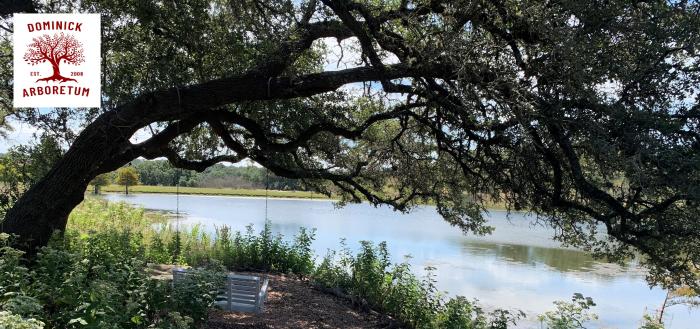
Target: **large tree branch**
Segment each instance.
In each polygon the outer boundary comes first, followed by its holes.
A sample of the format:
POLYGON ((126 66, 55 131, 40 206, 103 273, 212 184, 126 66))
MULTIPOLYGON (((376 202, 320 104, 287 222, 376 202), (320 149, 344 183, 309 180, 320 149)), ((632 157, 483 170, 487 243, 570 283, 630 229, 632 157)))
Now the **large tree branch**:
POLYGON ((6 0, 1 2, 0 3, 0 17, 5 17, 17 13, 25 12, 28 13, 36 13, 36 8, 34 2, 30 0, 6 0))
POLYGON ((180 157, 176 150, 168 148, 162 150, 162 156, 165 156, 174 167, 202 172, 208 168, 218 163, 225 162, 236 163, 241 161, 246 158, 239 155, 221 155, 201 160, 191 160, 180 157))
POLYGON ((283 142, 278 142, 271 139, 267 134, 266 129, 254 120, 232 111, 213 111, 210 115, 221 121, 238 125, 246 129, 255 140, 264 145, 266 150, 277 152, 284 152, 294 150, 302 146, 307 143, 318 134, 326 132, 336 136, 340 136, 352 140, 357 140, 369 127, 378 122, 397 118, 405 114, 414 108, 425 106, 425 103, 412 103, 400 105, 389 111, 377 113, 372 115, 353 127, 344 127, 325 120, 321 122, 312 124, 307 127, 300 129, 299 133, 294 136, 276 136, 275 139, 283 139, 287 140, 283 142))
POLYGON ((175 167, 184 169, 193 170, 200 172, 213 165, 222 162, 226 162, 237 163, 245 158, 245 154, 241 153, 234 155, 225 154, 201 160, 194 160, 186 159, 180 156, 177 151, 168 146, 176 138, 189 132, 198 125, 205 121, 207 115, 202 116, 194 116, 172 123, 161 131, 145 141, 138 144, 133 145, 125 151, 125 158, 133 158, 141 156, 147 159, 154 159, 160 157, 165 157, 175 167))
POLYGON ((169 143, 179 136, 188 133, 194 128, 205 120, 206 116, 198 115, 200 116, 191 116, 168 125, 161 131, 145 141, 131 146, 124 151, 124 156, 134 158, 140 156, 148 158, 153 158, 163 156, 162 150, 167 147, 169 143))
POLYGON ((297 60, 300 55, 311 47, 312 43, 316 40, 324 38, 335 38, 340 41, 352 37, 353 33, 344 25, 340 22, 336 21, 325 21, 310 23, 303 21, 290 30, 290 35, 285 41, 281 43, 277 50, 269 55, 258 65, 256 70, 261 74, 273 77, 282 74, 287 67, 297 60))
MULTIPOLYGON (((329 72, 310 74, 297 77, 274 77, 263 75, 256 71, 241 75, 207 82, 182 88, 174 88, 142 95, 135 100, 116 109, 118 115, 115 119, 114 126, 131 126, 134 131, 152 122, 175 120, 192 113, 199 112, 229 104, 248 101, 277 100, 311 96, 336 90, 342 86, 351 83, 415 77, 432 77, 450 80, 455 73, 450 67, 436 64, 421 66, 411 66, 403 64, 394 64, 381 69, 369 67, 361 67, 329 72)), ((487 79, 493 74, 474 72, 474 79, 487 79)))

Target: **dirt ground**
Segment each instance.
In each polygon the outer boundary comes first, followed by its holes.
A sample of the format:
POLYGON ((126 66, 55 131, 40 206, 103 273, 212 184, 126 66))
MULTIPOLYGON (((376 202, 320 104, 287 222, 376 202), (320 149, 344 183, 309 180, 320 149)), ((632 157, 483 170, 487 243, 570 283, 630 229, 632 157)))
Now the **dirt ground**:
POLYGON ((217 310, 211 312, 206 328, 225 329, 235 329, 262 328, 267 329, 290 328, 316 329, 347 328, 386 328, 387 324, 380 319, 378 315, 357 310, 353 308, 349 301, 320 291, 314 288, 309 282, 281 275, 268 275, 270 284, 263 314, 228 312, 217 310))

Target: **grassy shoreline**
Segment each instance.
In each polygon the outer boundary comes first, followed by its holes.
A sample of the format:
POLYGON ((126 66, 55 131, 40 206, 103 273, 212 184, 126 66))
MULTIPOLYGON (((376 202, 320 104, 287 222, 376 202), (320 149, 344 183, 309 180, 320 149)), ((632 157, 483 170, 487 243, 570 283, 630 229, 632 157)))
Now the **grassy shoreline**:
MULTIPOLYGON (((179 187, 179 193, 189 195, 205 195, 228 196, 261 197, 269 196, 271 198, 285 198, 308 199, 331 199, 324 195, 315 192, 301 191, 270 190, 260 189, 245 189, 223 188, 182 187, 181 187, 179 187)), ((178 188, 174 186, 155 186, 139 185, 129 187, 129 193, 144 193, 167 194, 175 194, 178 188)), ((124 193, 124 187, 119 185, 108 185, 100 188, 100 192, 119 193, 124 193)), ((92 193, 92 187, 87 191, 92 193)))
MULTIPOLYGON (((286 190, 245 189, 223 188, 182 187, 181 187, 179 187, 179 193, 185 195, 231 196, 244 197, 265 197, 267 192, 267 197, 274 198, 304 199, 325 200, 336 200, 320 193, 306 191, 286 190)), ((165 194, 175 194, 178 188, 174 186, 160 186, 138 185, 129 187, 129 193, 139 194, 142 193, 165 194)), ((124 187, 119 185, 114 184, 101 187, 100 191, 108 193, 124 193, 124 187)), ((506 211, 506 206, 502 203, 487 203, 486 209, 496 211, 506 211)), ((93 190, 91 186, 86 193, 92 193, 93 190)))

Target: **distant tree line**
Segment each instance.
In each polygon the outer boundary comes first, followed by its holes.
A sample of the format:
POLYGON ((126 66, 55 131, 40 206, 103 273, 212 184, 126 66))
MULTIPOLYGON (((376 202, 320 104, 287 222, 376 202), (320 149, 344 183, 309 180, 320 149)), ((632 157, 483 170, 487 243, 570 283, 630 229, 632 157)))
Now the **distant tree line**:
MULTIPOLYGON (((138 159, 116 171, 99 175, 90 182, 93 187, 93 192, 97 194, 101 186, 112 184, 124 185, 126 192, 129 186, 140 184, 158 186, 175 186, 179 180, 180 186, 220 188, 265 188, 267 181, 270 189, 281 190, 307 190, 299 180, 283 178, 267 172, 265 168, 251 165, 242 167, 230 166, 219 164, 210 167, 200 173, 191 170, 177 169, 171 166, 167 160, 144 160, 138 159)), ((15 146, 0 154, 0 222, 4 215, 5 211, 10 208, 26 189, 32 186, 48 172, 53 164, 64 152, 56 140, 48 136, 40 136, 36 141, 27 145, 15 146)))
POLYGON ((305 190, 299 180, 280 177, 267 172, 265 168, 254 166, 241 167, 219 164, 209 167, 203 172, 199 173, 195 171, 174 168, 167 160, 133 160, 130 165, 137 171, 141 184, 150 185, 174 186, 179 182, 179 186, 221 188, 265 188, 268 183, 269 189, 282 190, 305 190))

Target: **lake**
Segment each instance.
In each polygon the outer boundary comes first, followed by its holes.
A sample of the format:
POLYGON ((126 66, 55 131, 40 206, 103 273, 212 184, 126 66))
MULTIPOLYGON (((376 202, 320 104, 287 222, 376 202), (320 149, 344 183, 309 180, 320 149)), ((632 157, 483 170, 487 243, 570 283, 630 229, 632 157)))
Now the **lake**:
MULTIPOLYGON (((532 223, 535 218, 525 214, 491 210, 488 215, 490 225, 496 228, 492 235, 482 237, 467 235, 443 221, 432 206, 417 207, 410 214, 403 214, 384 207, 376 208, 368 204, 353 204, 338 209, 332 201, 250 198, 241 197, 181 195, 179 199, 180 225, 200 224, 212 234, 217 226, 227 225, 236 230, 244 231, 246 225, 253 224, 257 232, 263 227, 266 214, 271 222, 273 231, 290 238, 302 227, 316 228, 316 239, 313 246, 319 256, 325 255, 328 249, 340 249, 340 238, 345 238, 352 249, 357 248, 360 240, 377 242, 386 241, 394 262, 404 261, 404 255, 411 255, 410 261, 415 273, 422 274, 426 266, 434 266, 438 289, 449 293, 478 299, 487 310, 495 307, 524 310, 531 318, 552 308, 555 300, 569 300, 576 291, 594 299, 597 305, 594 310, 599 316, 593 328, 637 328, 646 309, 652 314, 663 302, 666 293, 659 288, 650 289, 644 279, 644 272, 633 263, 622 266, 596 261, 584 252, 561 247, 559 243, 551 239, 552 230, 532 223)), ((108 194, 104 197, 111 201, 123 201, 149 209, 174 212, 178 203, 175 195, 159 194, 108 194)), ((669 307, 664 317, 668 329, 696 329, 700 319, 699 310, 691 310, 684 306, 669 307)), ((538 324, 526 323, 522 326, 539 328, 538 324)))

